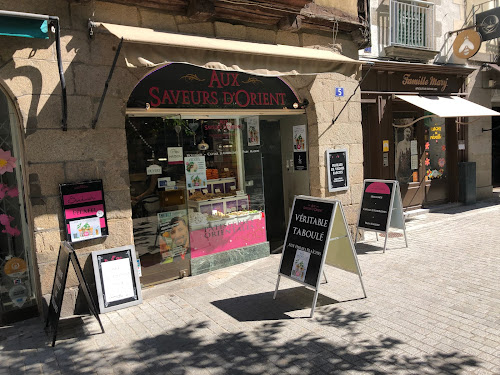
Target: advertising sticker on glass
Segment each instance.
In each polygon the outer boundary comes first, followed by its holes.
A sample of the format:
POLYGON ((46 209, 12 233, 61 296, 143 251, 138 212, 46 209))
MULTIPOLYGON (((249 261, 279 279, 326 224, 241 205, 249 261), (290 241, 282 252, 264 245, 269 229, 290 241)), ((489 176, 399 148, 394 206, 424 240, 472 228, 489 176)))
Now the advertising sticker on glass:
POLYGON ((65 222, 65 227, 68 242, 76 242, 98 238, 108 235, 108 231, 103 189, 102 184, 102 180, 95 180, 78 183, 64 184, 60 184, 60 192, 65 222))
POLYGON ((184 158, 186 177, 186 185, 188 189, 201 189, 207 187, 207 174, 206 167, 205 156, 193 156, 191 157, 186 157, 184 158))

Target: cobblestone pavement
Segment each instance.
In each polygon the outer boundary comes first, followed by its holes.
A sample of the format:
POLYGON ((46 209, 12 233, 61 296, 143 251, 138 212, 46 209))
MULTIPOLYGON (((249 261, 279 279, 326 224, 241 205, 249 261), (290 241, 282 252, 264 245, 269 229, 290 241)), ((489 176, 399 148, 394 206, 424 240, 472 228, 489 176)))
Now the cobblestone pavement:
POLYGON ((407 223, 409 249, 401 238, 389 238, 387 252, 382 254, 383 242, 370 235, 356 247, 368 298, 364 298, 357 276, 331 267, 325 266, 328 283, 321 286, 317 309, 313 319, 308 318, 314 293, 289 280, 282 280, 277 301, 272 299, 280 257, 276 255, 214 272, 161 285, 143 291, 144 304, 100 316, 107 333, 101 334, 94 317, 86 316, 62 320, 61 335, 53 349, 39 318, 0 328, 0 374, 327 374, 500 374, 500 240, 499 236, 500 206, 495 200, 465 207, 457 207, 412 218, 407 223))

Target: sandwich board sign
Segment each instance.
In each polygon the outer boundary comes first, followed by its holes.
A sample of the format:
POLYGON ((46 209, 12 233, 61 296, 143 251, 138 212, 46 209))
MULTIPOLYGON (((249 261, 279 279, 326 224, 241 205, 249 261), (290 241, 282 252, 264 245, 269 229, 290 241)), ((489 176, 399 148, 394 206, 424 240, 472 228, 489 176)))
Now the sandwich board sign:
POLYGON ((364 181, 363 193, 358 220, 355 244, 357 241, 359 228, 377 233, 377 239, 378 241, 378 233, 385 233, 384 252, 385 253, 388 235, 390 228, 402 229, 405 237, 406 247, 408 247, 403 209, 399 183, 395 180, 385 180, 368 179, 364 181))
POLYGON ((49 303, 48 312, 45 327, 46 328, 50 325, 53 336, 52 346, 54 347, 56 339, 58 327, 61 311, 69 267, 69 263, 72 262, 80 287, 86 298, 90 312, 94 315, 98 322, 103 333, 105 332, 98 314, 97 308, 90 293, 89 287, 86 281, 80 264, 74 250, 69 242, 63 241, 60 246, 51 296, 49 303))
POLYGON ((360 280, 364 295, 366 297, 364 286, 361 277, 361 272, 343 210, 340 201, 304 196, 295 197, 284 243, 276 287, 273 299, 275 299, 277 294, 281 277, 288 278, 315 290, 310 316, 313 317, 319 291, 320 281, 320 276, 323 272, 324 263, 358 275, 360 280))
POLYGON ((96 251, 92 252, 92 258, 100 311, 102 313, 108 312, 142 303, 141 286, 140 286, 137 263, 134 245, 130 245, 121 247, 96 251))

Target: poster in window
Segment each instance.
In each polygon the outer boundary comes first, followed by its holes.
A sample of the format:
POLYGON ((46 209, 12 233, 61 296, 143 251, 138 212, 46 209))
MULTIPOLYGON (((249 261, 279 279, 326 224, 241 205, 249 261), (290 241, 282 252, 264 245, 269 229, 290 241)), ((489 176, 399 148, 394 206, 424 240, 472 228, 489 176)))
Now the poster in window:
POLYGON ((164 264, 173 262, 175 257, 180 256, 183 260, 189 252, 189 242, 188 219, 188 215, 187 210, 175 210, 177 211, 162 212, 157 214, 158 218, 158 227, 159 238, 158 240, 162 257, 161 263, 164 264))
POLYGON ((187 189, 202 189, 207 187, 207 180, 206 167, 205 156, 193 156, 191 157, 186 157, 184 158, 186 178, 186 185, 187 189))
POLYGON ((298 126, 293 126, 293 146, 294 152, 302 152, 307 150, 306 127, 305 125, 296 125, 298 126))
POLYGON ((248 146, 260 146, 260 138, 259 117, 257 116, 252 116, 247 118, 246 117, 247 129, 247 134, 248 146))
POLYGON ((307 170, 307 152, 294 152, 294 170, 298 171, 307 170))

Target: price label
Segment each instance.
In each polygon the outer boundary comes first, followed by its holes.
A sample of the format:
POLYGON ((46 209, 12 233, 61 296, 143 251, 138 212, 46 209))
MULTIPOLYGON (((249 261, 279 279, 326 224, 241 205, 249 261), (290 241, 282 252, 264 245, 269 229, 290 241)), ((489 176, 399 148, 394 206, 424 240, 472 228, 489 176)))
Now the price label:
POLYGON ((229 168, 224 168, 225 173, 226 172, 229 172, 229 168))
POLYGON ((208 192, 208 190, 206 189, 202 189, 202 193, 205 194, 209 193, 208 192))
POLYGON ((221 190, 219 189, 215 189, 215 193, 221 193, 221 190))
POLYGON ((232 191, 236 190, 236 186, 232 185, 230 187, 231 192, 232 191))
POLYGON ((195 192, 195 190, 193 189, 191 189, 189 190, 190 194, 194 194, 195 192))

